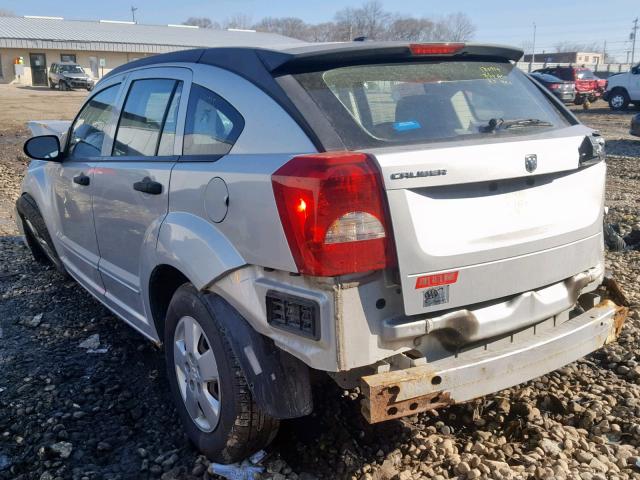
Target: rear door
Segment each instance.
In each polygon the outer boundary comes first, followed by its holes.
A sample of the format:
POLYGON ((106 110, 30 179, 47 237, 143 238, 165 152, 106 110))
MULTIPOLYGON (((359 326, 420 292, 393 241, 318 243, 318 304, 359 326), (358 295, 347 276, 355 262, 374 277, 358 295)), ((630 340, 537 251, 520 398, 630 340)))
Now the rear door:
POLYGON ((378 161, 388 201, 406 314, 410 315, 473 304, 506 296, 558 282, 599 263, 601 252, 601 218, 604 184, 604 164, 579 170, 579 148, 590 131, 553 103, 511 63, 487 61, 436 61, 419 63, 350 66, 296 76, 331 120, 343 126, 340 133, 348 148, 369 152, 378 161))
POLYGON ((140 269, 146 248, 154 249, 158 229, 167 212, 169 186, 171 171, 177 159, 175 143, 179 112, 183 110, 191 80, 191 71, 184 68, 149 68, 130 75, 125 86, 126 93, 112 143, 109 147, 110 156, 96 165, 94 179, 93 210, 100 253, 99 269, 106 291, 106 299, 111 307, 143 331, 147 329, 141 298, 140 269))

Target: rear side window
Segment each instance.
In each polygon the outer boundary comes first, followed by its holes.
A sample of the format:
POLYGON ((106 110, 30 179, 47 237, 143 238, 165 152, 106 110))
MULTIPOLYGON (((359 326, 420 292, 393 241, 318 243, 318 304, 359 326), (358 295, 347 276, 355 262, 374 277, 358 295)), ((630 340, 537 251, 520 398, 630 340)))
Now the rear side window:
POLYGON ((179 82, 169 79, 146 79, 133 81, 128 93, 117 130, 113 150, 113 156, 155 156, 160 142, 161 133, 164 127, 170 105, 179 82))
POLYGON ((358 148, 448 140, 460 140, 497 135, 508 136, 566 126, 568 122, 529 79, 512 64, 475 61, 428 62, 350 66, 324 71, 294 75, 335 126, 348 148, 358 148), (498 128, 487 128, 491 123, 498 128))
POLYGON ((221 156, 228 153, 244 128, 244 118, 228 102, 211 91, 197 84, 192 84, 186 117, 183 145, 183 155, 198 155, 221 156))
POLYGON ((92 97, 92 98, 83 108, 76 119, 71 129, 69 137, 68 158, 79 158, 96 157, 101 155, 101 151, 105 136, 105 131, 110 121, 117 96, 119 88, 119 83, 104 89, 92 97))

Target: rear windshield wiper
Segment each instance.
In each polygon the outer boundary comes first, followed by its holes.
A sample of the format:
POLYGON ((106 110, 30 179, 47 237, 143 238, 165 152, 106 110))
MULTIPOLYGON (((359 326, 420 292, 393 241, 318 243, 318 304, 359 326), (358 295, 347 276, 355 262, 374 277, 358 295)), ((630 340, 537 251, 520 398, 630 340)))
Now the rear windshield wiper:
POLYGON ((522 119, 506 120, 493 118, 489 120, 488 124, 480 127, 480 131, 484 133, 489 133, 500 129, 517 128, 522 128, 531 126, 548 127, 553 126, 553 124, 547 121, 533 118, 527 119, 522 119))

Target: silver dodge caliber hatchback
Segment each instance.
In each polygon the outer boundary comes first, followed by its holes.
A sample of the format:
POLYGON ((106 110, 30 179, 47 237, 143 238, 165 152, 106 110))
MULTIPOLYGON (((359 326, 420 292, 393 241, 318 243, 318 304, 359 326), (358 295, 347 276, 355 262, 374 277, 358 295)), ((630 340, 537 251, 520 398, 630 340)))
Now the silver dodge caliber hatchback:
POLYGON ((149 57, 117 68, 99 82, 61 141, 55 136, 33 137, 24 146, 31 161, 17 205, 18 221, 36 260, 52 262, 143 335, 164 345, 171 390, 186 431, 198 448, 212 459, 231 463, 269 444, 281 420, 306 415, 313 410, 309 371, 324 371, 344 388, 360 388, 363 415, 372 424, 461 402, 524 382, 571 362, 615 340, 627 314, 622 300, 607 294, 603 257, 604 142, 596 132, 580 124, 546 89, 515 68, 522 51, 490 45, 353 42, 271 49, 241 47, 192 50, 149 57))

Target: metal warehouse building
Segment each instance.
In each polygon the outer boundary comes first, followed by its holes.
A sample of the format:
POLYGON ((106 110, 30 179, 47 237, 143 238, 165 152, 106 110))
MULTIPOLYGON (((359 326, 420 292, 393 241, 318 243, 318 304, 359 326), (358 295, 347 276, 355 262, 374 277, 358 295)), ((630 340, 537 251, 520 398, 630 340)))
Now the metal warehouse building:
POLYGON ((67 20, 57 17, 0 17, 0 83, 14 82, 26 85, 47 85, 47 70, 50 63, 62 61, 75 61, 97 80, 112 69, 130 61, 150 55, 198 47, 235 46, 252 46, 271 47, 294 44, 297 40, 275 34, 235 30, 216 30, 180 25, 145 25, 128 22, 102 20, 98 21, 85 21, 67 20))

